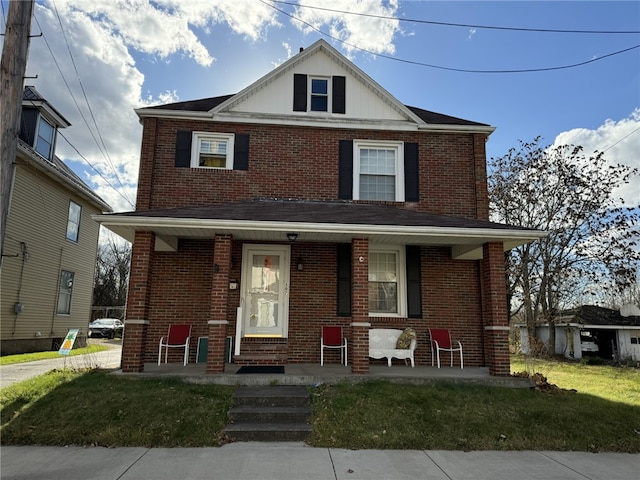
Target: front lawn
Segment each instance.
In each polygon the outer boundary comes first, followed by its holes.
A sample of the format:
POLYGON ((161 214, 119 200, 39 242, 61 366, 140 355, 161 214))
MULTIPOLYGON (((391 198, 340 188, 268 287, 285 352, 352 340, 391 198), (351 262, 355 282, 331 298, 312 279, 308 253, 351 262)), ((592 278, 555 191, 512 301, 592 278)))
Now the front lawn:
MULTIPOLYGON (((423 386, 390 384, 382 380, 353 385, 325 385, 311 387, 313 432, 307 441, 311 446, 353 449, 558 450, 640 452, 640 374, 639 370, 560 363, 547 364, 549 381, 563 388, 578 388, 578 393, 565 392, 545 393, 533 390, 446 384, 423 386)), ((234 387, 186 384, 176 380, 118 376, 101 371, 65 371, 53 372, 0 390, 1 444, 80 445, 175 447, 219 446, 226 441, 223 433, 234 387)), ((514 372, 523 370, 515 359, 514 372)))

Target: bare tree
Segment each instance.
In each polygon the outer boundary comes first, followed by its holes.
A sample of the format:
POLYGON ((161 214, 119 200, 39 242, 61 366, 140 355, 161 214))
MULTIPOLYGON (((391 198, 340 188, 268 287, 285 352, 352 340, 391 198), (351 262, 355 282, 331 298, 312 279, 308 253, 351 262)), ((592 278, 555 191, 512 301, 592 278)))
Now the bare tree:
POLYGON ((93 306, 121 306, 125 305, 127 294, 131 260, 131 244, 110 238, 107 242, 100 244, 96 261, 96 265, 93 298, 93 306))
POLYGON ((623 199, 614 199, 613 194, 617 188, 637 174, 637 170, 623 165, 609 165, 600 151, 586 159, 581 147, 570 145, 552 147, 540 147, 540 137, 529 143, 520 142, 519 149, 512 148, 504 157, 490 159, 489 187, 492 219, 513 225, 548 231, 548 236, 535 242, 513 249, 506 255, 507 269, 507 287, 510 317, 517 313, 525 319, 532 348, 535 337, 535 322, 542 320, 550 324, 549 348, 552 353, 555 340, 554 319, 559 310, 571 306, 572 300, 592 288, 623 291, 635 282, 637 261, 640 257, 635 244, 638 234, 638 207, 625 207, 623 199))

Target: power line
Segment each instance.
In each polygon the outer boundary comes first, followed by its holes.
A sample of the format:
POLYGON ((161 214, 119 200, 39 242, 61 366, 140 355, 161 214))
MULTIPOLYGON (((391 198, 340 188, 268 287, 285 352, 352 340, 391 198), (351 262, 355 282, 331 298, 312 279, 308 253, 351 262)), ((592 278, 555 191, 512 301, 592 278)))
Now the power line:
POLYGON ((104 176, 102 172, 97 169, 88 159, 84 157, 74 145, 58 130, 58 135, 60 135, 74 151, 78 154, 80 158, 98 174, 105 182, 109 186, 117 193, 130 205, 134 208, 136 207, 131 201, 124 193, 119 190, 104 176))
POLYGON ((55 0, 53 0, 53 5, 67 49, 70 58, 75 71, 78 82, 79 83, 88 109, 102 146, 107 163, 111 168, 118 183, 124 188, 124 185, 119 176, 118 172, 113 163, 107 149, 106 145, 102 136, 88 98, 76 64, 60 18, 55 0))
POLYGON ((639 34, 640 30, 583 30, 561 29, 553 29, 514 27, 483 25, 432 21, 417 19, 404 18, 374 14, 369 13, 345 11, 323 7, 304 5, 282 0, 271 0, 273 3, 282 4, 313 10, 317 10, 350 15, 367 17, 404 22, 444 26, 469 28, 498 30, 543 33, 589 34, 639 34))
MULTIPOLYGON (((463 73, 496 74, 527 73, 553 71, 574 68, 596 62, 606 58, 621 54, 635 49, 640 48, 640 44, 621 50, 613 52, 585 61, 572 64, 550 67, 523 69, 478 70, 449 67, 394 57, 374 52, 350 43, 325 32, 311 24, 268 3, 264 0, 258 0, 262 3, 300 23, 304 24, 322 35, 352 48, 356 50, 364 52, 374 56, 408 64, 436 69, 463 73)), ((282 4, 287 2, 278 2, 282 4)))
POLYGON ((640 131, 640 127, 637 128, 626 135, 608 147, 603 150, 603 153, 609 150, 636 132, 640 131))
MULTIPOLYGON (((60 74, 67 89, 76 107, 88 130, 99 150, 106 159, 107 157, 101 147, 92 130, 75 97, 67 80, 47 39, 36 15, 33 16, 42 34, 42 36, 55 64, 57 69, 60 74)), ((123 189, 124 189, 124 185, 115 171, 115 176, 123 189)), ((111 184, 107 182, 118 194, 124 197, 124 194, 119 191, 111 184)), ((135 203, 128 198, 124 199, 131 205, 135 203)), ((80 156, 81 155, 76 148, 72 146, 80 156)), ((66 139, 64 135, 60 134, 66 139)), ((95 170, 95 167, 91 167, 95 170)))

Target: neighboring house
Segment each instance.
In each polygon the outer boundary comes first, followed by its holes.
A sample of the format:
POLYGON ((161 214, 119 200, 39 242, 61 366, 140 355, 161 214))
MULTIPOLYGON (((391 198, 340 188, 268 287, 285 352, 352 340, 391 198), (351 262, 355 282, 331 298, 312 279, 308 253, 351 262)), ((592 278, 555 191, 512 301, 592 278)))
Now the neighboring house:
MULTIPOLYGON (((319 363, 321 326, 341 325, 348 340, 348 359, 353 373, 366 374, 369 370, 368 329, 413 327, 418 334, 417 365, 431 364, 427 328, 446 327, 464 344, 465 366, 487 366, 494 375, 509 375, 508 333, 504 268, 504 251, 543 236, 541 232, 489 222, 485 144, 494 127, 404 105, 322 39, 237 94, 138 109, 143 131, 136 211, 95 217, 100 223, 134 243, 123 352, 123 371, 143 371, 144 363, 157 361, 158 343, 170 324, 187 323, 193 326, 190 361, 195 361, 197 337, 208 337, 207 373, 223 372, 226 338, 233 337, 233 360, 240 364, 319 363)), ((338 351, 325 353, 325 362, 339 362, 338 351)), ((173 361, 180 361, 181 352, 175 352, 173 361)))
MULTIPOLYGON (((619 311, 597 306, 586 305, 573 309, 564 311, 555 319, 555 354, 571 358, 579 359, 586 355, 596 356, 607 359, 640 361, 640 309, 633 305, 627 305, 623 307, 619 311)), ((549 338, 549 324, 545 322, 536 326, 536 336, 542 344, 547 345, 549 338)), ((521 352, 529 354, 529 338, 526 326, 521 324, 517 324, 521 337, 521 352)))
POLYGON ((57 349, 70 328, 79 328, 85 338, 90 317, 99 225, 90 216, 112 209, 99 197, 54 154, 58 129, 68 127, 69 122, 31 86, 24 89, 20 131, 17 147, 14 182, 2 256, 1 297, 1 350, 3 355, 57 349))

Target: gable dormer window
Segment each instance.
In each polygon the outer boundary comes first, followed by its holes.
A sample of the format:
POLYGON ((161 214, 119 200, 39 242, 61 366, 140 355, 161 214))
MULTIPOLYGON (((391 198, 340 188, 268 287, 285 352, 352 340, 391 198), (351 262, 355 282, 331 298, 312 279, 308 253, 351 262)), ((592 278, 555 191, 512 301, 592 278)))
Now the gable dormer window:
POLYGON ((336 114, 346 114, 346 77, 342 76, 322 77, 324 76, 311 76, 304 74, 294 74, 293 111, 298 112, 324 112, 336 114))
POLYGON ((35 148, 37 152, 50 161, 52 155, 54 140, 55 128, 45 119, 41 115, 39 119, 37 135, 35 144, 35 148))

